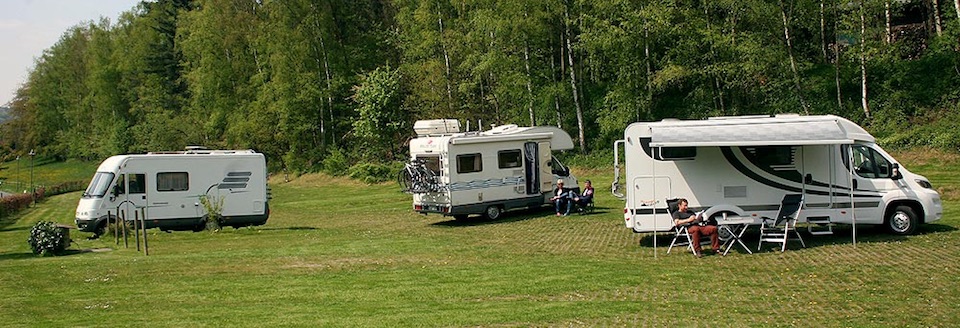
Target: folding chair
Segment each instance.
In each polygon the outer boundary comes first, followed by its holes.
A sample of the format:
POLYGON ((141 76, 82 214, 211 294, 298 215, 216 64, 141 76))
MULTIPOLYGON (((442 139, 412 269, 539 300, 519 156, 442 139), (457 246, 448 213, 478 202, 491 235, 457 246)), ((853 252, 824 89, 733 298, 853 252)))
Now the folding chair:
MULTIPOLYGON (((673 230, 675 234, 667 251, 668 255, 674 246, 682 246, 686 245, 688 249, 692 252, 694 247, 690 244, 692 238, 689 233, 687 225, 674 225, 673 230)), ((666 200, 668 216, 670 217, 671 222, 673 222, 673 214, 678 211, 679 202, 678 198, 666 200)))
POLYGON ((783 198, 776 218, 762 217, 762 222, 760 231, 761 235, 758 250, 762 247, 762 242, 781 243, 781 252, 785 251, 786 245, 790 237, 791 232, 805 249, 805 244, 796 228, 797 220, 803 205, 803 196, 799 194, 787 194, 783 198))

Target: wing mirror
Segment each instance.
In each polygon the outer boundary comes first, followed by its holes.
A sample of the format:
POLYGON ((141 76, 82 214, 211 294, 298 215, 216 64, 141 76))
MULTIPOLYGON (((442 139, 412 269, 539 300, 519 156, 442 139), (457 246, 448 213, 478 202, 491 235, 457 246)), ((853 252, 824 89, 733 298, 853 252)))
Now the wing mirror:
POLYGON ((894 180, 899 180, 904 178, 900 172, 900 167, 898 163, 893 163, 892 166, 891 179, 894 180))

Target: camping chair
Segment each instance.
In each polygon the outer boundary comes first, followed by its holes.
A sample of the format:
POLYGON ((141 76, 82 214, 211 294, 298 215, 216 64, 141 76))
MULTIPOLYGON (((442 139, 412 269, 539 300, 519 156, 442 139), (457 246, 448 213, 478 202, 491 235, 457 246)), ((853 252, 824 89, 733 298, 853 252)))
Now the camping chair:
POLYGON ((582 215, 593 213, 595 207, 593 198, 592 198, 584 205, 582 205, 578 202, 574 202, 574 206, 575 206, 577 211, 582 215))
POLYGON ((803 205, 803 196, 799 194, 787 194, 783 198, 776 218, 762 217, 762 222, 760 231, 761 235, 758 250, 762 247, 762 242, 782 243, 781 252, 784 252, 788 241, 790 233, 794 234, 805 249, 805 244, 796 228, 797 220, 803 205))
MULTIPOLYGON (((688 227, 691 225, 681 225, 677 226, 675 225, 673 229, 675 234, 667 251, 668 255, 674 246, 686 246, 687 250, 694 254, 694 249, 692 243, 692 237, 689 232, 688 227)), ((672 223, 674 213, 678 211, 679 203, 679 198, 675 198, 666 200, 668 211, 668 215, 672 223)), ((709 239, 708 239, 702 239, 695 242, 702 242, 705 240, 709 243, 709 239)))

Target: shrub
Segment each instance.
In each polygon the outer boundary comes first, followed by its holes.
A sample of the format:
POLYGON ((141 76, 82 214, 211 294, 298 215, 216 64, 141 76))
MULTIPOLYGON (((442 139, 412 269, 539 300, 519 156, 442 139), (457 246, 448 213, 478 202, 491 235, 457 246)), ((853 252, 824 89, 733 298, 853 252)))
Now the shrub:
POLYGON ((323 171, 328 174, 332 176, 342 176, 348 171, 349 167, 350 169, 348 160, 344 153, 339 149, 334 148, 324 159, 322 163, 323 171))
POLYGON ((381 164, 367 163, 360 163, 349 168, 349 177, 356 180, 369 184, 374 184, 392 180, 396 177, 396 173, 402 168, 402 163, 381 164))
MULTIPOLYGON (((33 200, 30 194, 26 193, 22 194, 15 194, 8 196, 0 198, 0 218, 7 217, 19 211, 28 207, 33 200)), ((38 190, 39 193, 42 189, 38 190)))
POLYGON ((56 223, 47 221, 39 221, 31 230, 28 242, 34 254, 38 254, 42 256, 58 255, 63 253, 69 245, 70 241, 67 232, 67 228, 60 227, 56 223))

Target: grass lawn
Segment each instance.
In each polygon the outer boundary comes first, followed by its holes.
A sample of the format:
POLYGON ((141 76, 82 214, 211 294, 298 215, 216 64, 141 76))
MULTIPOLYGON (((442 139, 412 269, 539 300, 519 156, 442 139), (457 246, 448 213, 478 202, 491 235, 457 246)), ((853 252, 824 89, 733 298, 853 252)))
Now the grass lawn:
MULTIPOLYGON (((105 252, 79 252, 59 257, 35 257, 26 242, 32 224, 42 219, 71 224, 79 193, 55 196, 16 217, 0 222, 0 322, 4 326, 635 326, 960 326, 960 286, 955 279, 960 272, 960 197, 956 197, 960 160, 925 161, 900 153, 908 169, 926 175, 948 197, 944 219, 921 227, 917 235, 896 238, 877 229, 859 229, 856 248, 850 242, 851 229, 842 226, 834 236, 806 236, 808 249, 792 244, 788 252, 735 253, 698 259, 684 252, 654 255, 651 236, 632 233, 622 225, 622 202, 598 188, 610 185, 610 172, 573 170, 598 185, 596 214, 556 218, 551 211, 511 212, 499 221, 456 222, 439 216, 422 216, 411 212, 410 196, 399 192, 395 184, 369 186, 342 179, 308 174, 290 182, 272 178, 272 214, 266 226, 199 233, 149 231, 150 257, 137 252, 131 238, 130 249, 115 245, 112 238, 89 241, 86 233, 73 232, 74 249, 112 249, 105 252)), ((662 245, 670 241, 664 233, 659 240, 662 245)), ((746 240, 756 243, 756 234, 746 240)))

